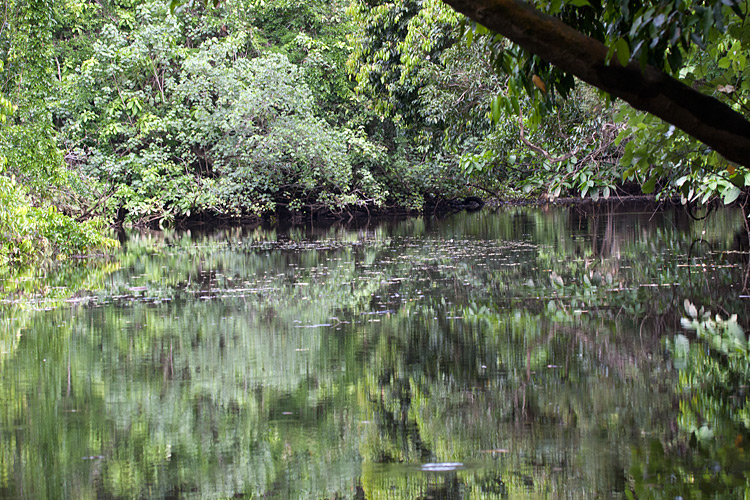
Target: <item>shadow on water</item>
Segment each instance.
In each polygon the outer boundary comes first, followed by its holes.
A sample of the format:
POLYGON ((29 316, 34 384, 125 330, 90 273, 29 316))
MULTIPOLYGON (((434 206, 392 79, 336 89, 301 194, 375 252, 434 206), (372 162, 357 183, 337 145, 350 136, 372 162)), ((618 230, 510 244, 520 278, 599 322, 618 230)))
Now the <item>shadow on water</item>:
POLYGON ((0 323, 0 498, 341 498, 366 499, 573 498, 735 498, 747 488, 745 387, 739 381, 748 364, 739 351, 703 357, 708 322, 696 312, 696 325, 686 330, 686 302, 747 326, 747 254, 737 247, 735 235, 745 226, 741 212, 721 211, 698 223, 675 210, 592 207, 505 208, 431 218, 380 221, 372 225, 254 228, 129 233, 117 263, 62 269, 39 280, 31 276, 4 279, 6 298, 0 323))

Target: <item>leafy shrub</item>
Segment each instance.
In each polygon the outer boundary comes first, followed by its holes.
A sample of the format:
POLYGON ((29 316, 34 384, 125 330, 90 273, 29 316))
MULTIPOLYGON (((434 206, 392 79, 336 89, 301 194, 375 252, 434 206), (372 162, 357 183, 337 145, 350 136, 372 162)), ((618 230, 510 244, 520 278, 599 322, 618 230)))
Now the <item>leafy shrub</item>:
POLYGON ((0 173, 0 267, 10 265, 23 265, 54 256, 61 259, 74 254, 84 254, 97 250, 111 250, 117 246, 117 241, 104 236, 102 220, 94 219, 80 223, 70 217, 62 214, 52 206, 37 207, 32 205, 27 189, 19 184, 14 177, 9 177, 0 173))
MULTIPOLYGON (((79 160, 74 169, 84 177, 98 180, 108 215, 122 208, 133 223, 166 222, 201 212, 236 216, 265 213, 284 206, 292 210, 326 208, 333 210, 364 203, 381 204, 387 193, 371 169, 382 159, 381 150, 360 131, 330 124, 318 114, 322 105, 307 83, 311 73, 279 52, 258 56, 252 29, 230 30, 223 26, 219 36, 205 36, 205 40, 193 40, 192 35, 199 32, 191 16, 170 17, 164 2, 146 2, 138 8, 139 23, 127 29, 114 22, 104 25, 93 44, 92 58, 86 60, 62 83, 65 91, 55 106, 66 148, 79 160)), ((312 42, 306 50, 324 50, 312 42)), ((237 1, 225 8, 235 9, 237 1)))

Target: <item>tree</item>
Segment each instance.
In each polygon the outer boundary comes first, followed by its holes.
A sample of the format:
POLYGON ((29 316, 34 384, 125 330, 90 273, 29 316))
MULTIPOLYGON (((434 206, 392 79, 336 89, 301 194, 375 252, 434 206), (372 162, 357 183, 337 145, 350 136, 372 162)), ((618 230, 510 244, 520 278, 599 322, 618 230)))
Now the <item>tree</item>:
POLYGON ((28 2, 7 1, 0 15, 0 71, 4 75, 0 86, 0 272, 21 273, 23 267, 33 263, 39 267, 52 258, 62 260, 68 255, 113 250, 118 242, 105 236, 103 221, 95 219, 83 221, 58 208, 69 204, 62 200, 69 197, 70 177, 64 168, 62 152, 57 147, 47 101, 52 83, 50 67, 52 16, 52 2, 48 0, 36 0, 28 2))
MULTIPOLYGON (((374 106, 382 124, 390 118, 406 152, 413 151, 414 163, 424 163, 444 187, 451 182, 474 188, 478 194, 506 198, 538 196, 544 192, 551 197, 574 195, 597 197, 611 195, 623 175, 618 163, 623 148, 614 146, 614 140, 623 127, 614 123, 615 106, 607 106, 590 85, 581 85, 570 91, 575 79, 556 70, 536 56, 530 56, 498 35, 476 26, 462 35, 469 20, 439 0, 395 0, 382 4, 376 0, 356 0, 351 3, 350 11, 358 27, 349 66, 364 102, 374 106), (531 74, 551 83, 545 95, 532 84, 531 74), (566 100, 552 99, 557 94, 568 96, 566 100)), ((410 164, 398 167, 401 175, 414 169, 410 164)))
MULTIPOLYGON (((636 108, 653 114, 678 127, 706 144, 729 160, 750 167, 750 123, 729 105, 695 90, 668 74, 668 70, 677 71, 682 61, 679 51, 693 44, 703 45, 714 26, 722 29, 726 9, 731 8, 738 17, 746 14, 736 2, 706 2, 708 6, 684 4, 688 8, 680 15, 673 15, 681 11, 669 9, 666 2, 655 2, 636 11, 638 4, 633 4, 632 14, 626 1, 620 11, 609 5, 593 5, 584 0, 569 3, 592 9, 597 15, 593 19, 582 14, 570 24, 537 9, 532 5, 521 0, 445 0, 452 7, 561 69, 627 102, 636 108), (644 44, 651 34, 646 28, 649 23, 660 29, 653 43, 644 44), (657 49, 665 50, 666 57, 655 57, 657 49), (627 38, 639 43, 632 47, 627 38), (605 44, 605 37, 610 43, 610 49, 605 44), (645 7, 652 7, 650 15, 645 7), (636 24, 640 20, 642 32, 636 24)), ((560 13, 560 1, 556 7, 547 10, 560 13)))

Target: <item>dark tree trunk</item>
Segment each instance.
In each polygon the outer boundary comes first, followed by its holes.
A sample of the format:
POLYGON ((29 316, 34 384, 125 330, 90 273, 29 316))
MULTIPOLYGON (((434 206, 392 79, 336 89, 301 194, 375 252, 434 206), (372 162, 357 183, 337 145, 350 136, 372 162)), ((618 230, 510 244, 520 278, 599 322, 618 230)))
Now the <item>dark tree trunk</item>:
POLYGON ((638 63, 633 62, 623 67, 615 58, 607 65, 607 49, 604 44, 575 30, 561 21, 537 10, 525 2, 518 0, 443 0, 455 9, 563 70, 590 84, 626 101, 635 108, 648 112, 676 126, 712 148, 727 159, 750 168, 750 122, 722 102, 696 91, 653 66, 648 66, 642 71, 638 63))

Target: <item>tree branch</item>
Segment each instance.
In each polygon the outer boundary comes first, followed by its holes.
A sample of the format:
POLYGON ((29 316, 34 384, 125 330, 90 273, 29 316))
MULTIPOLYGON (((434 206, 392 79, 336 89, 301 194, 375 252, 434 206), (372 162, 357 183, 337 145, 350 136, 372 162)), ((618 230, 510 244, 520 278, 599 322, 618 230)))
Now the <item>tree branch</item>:
POLYGON ((635 108, 648 112, 676 126, 712 148, 729 160, 750 167, 750 122, 722 102, 696 91, 653 66, 646 66, 642 72, 638 63, 632 62, 623 67, 615 60, 607 62, 607 47, 602 43, 581 33, 559 20, 541 12, 522 0, 443 0, 455 9, 563 70, 590 84, 626 101, 635 108))
POLYGON ((580 148, 578 147, 571 151, 559 157, 552 157, 549 153, 541 147, 530 142, 525 136, 525 131, 523 123, 523 115, 521 114, 519 108, 519 114, 518 121, 520 138, 524 145, 536 152, 543 155, 550 163, 558 163, 566 160, 576 155, 580 148))

